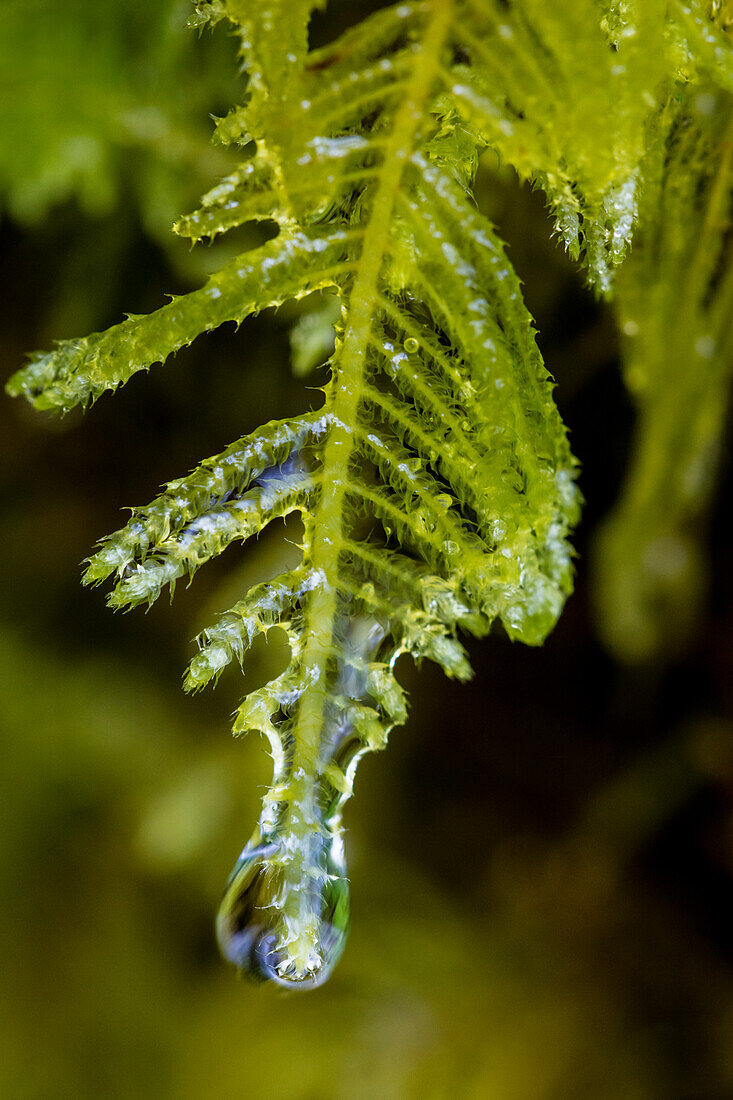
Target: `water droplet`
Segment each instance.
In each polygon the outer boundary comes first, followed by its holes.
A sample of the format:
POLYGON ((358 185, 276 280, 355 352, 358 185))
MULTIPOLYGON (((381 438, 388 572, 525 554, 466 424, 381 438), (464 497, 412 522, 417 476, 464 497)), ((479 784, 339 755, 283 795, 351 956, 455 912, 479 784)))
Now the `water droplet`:
POLYGON ((715 340, 710 335, 701 335, 695 342, 695 350, 698 355, 703 358, 713 358, 715 351, 715 340))
POLYGON ((217 916, 217 938, 224 957, 253 980, 268 981, 290 989, 314 988, 325 982, 344 948, 349 922, 349 894, 340 829, 335 818, 310 835, 293 857, 292 839, 276 832, 264 840, 258 828, 242 853, 230 877, 217 916))
POLYGON ((409 354, 413 354, 418 351, 419 343, 417 339, 413 337, 408 337, 404 342, 403 346, 405 351, 409 354))
POLYGON ((700 115, 709 116, 714 113, 716 105, 716 101, 714 96, 708 93, 702 93, 697 95, 694 102, 695 108, 700 115))

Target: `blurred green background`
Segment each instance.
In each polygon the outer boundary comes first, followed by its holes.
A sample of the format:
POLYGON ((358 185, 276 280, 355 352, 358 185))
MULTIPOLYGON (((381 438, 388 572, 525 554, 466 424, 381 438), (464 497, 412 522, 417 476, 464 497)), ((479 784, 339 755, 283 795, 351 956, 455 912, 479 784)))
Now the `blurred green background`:
MULTIPOLYGON (((477 678, 464 688, 427 666, 400 668, 412 702, 409 725, 394 734, 387 753, 364 761, 347 815, 353 925, 344 959, 326 987, 308 994, 287 994, 244 984, 217 956, 212 925, 221 887, 255 820, 269 759, 255 738, 236 743, 228 734, 229 715, 243 691, 239 672, 225 677, 216 693, 186 700, 179 680, 197 630, 254 578, 270 573, 291 550, 281 530, 245 551, 233 547, 169 607, 162 600, 147 615, 111 616, 100 593, 79 586, 80 563, 96 540, 123 522, 120 506, 147 502, 160 484, 269 418, 282 417, 317 400, 289 368, 289 332, 297 311, 283 311, 213 335, 79 417, 44 419, 19 403, 0 401, 0 682, 0 731, 4 759, 0 797, 0 1095, 13 1099, 61 1097, 441 1098, 457 1096, 509 1100, 722 1100, 733 1096, 733 603, 728 470, 712 522, 709 596, 700 625, 667 660, 627 667, 612 662, 595 638, 587 547, 619 491, 632 437, 632 414, 620 380, 613 322, 553 244, 541 197, 521 188, 488 157, 480 178, 480 201, 510 244, 581 466, 586 515, 578 535, 578 586, 555 633, 541 651, 513 646, 499 634, 471 647, 477 678)), ((234 46, 223 30, 200 38, 186 27, 187 1, 4 0, 0 41, 0 334, 6 376, 34 349, 105 326, 190 288, 248 238, 192 252, 168 227, 231 162, 231 153, 209 145, 210 119, 240 95, 234 46)), ((244 683, 254 686, 282 656, 275 642, 252 653, 244 683)), ((368 4, 340 4, 333 18, 353 18, 368 4)))

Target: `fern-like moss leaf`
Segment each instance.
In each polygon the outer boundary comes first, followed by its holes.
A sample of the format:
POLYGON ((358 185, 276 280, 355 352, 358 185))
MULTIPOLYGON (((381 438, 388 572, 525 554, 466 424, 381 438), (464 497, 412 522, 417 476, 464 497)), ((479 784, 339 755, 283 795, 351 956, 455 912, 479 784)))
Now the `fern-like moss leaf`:
MULTIPOLYGON (((555 623, 573 581, 568 534, 579 515, 575 468, 516 275, 492 226, 476 209, 470 194, 479 153, 489 140, 510 158, 527 151, 519 171, 543 181, 558 210, 561 193, 599 216, 634 172, 650 74, 643 74, 625 99, 612 81, 604 93, 622 131, 618 148, 591 167, 599 145, 590 110, 576 102, 569 117, 575 145, 593 139, 587 174, 576 164, 563 179, 549 168, 565 154, 549 144, 543 121, 571 104, 556 76, 579 50, 574 32, 590 43, 583 71, 600 66, 599 88, 609 74, 614 51, 591 0, 572 26, 533 3, 506 5, 490 0, 422 0, 385 9, 320 51, 307 53, 306 26, 313 2, 220 0, 199 7, 196 22, 228 17, 238 32, 249 78, 247 103, 218 124, 219 138, 243 146, 243 163, 177 229, 196 240, 258 218, 276 222, 278 237, 234 260, 201 288, 143 316, 38 357, 9 384, 40 408, 68 408, 94 399, 226 321, 241 322, 257 311, 323 289, 334 291, 342 307, 322 405, 310 413, 256 430, 175 483, 107 540, 89 562, 88 583, 114 578, 113 607, 149 604, 235 540, 247 540, 275 519, 296 511, 303 519, 302 559, 294 570, 253 589, 202 634, 185 683, 193 691, 214 680, 231 660, 242 661, 253 638, 276 625, 287 633, 291 662, 277 679, 247 696, 235 718, 235 733, 258 729, 269 741, 275 770, 257 831, 234 869, 220 912, 219 934, 224 954, 243 969, 303 988, 324 980, 343 945, 349 905, 339 821, 363 753, 382 748, 392 727, 406 718, 407 702, 393 670, 400 653, 429 658, 459 680, 471 674, 458 631, 483 635, 497 619, 512 638, 538 645, 555 623), (511 64, 514 84, 498 94, 499 67, 511 64)), ((624 251, 613 227, 599 248, 610 264, 624 251)), ((600 259, 589 266, 602 283, 600 259)))

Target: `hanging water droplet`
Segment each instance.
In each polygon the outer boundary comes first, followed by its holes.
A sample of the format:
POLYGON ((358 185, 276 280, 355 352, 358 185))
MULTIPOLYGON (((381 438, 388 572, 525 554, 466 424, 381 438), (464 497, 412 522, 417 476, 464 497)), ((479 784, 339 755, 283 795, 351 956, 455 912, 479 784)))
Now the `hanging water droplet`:
POLYGON ((344 948, 349 922, 349 894, 339 823, 333 819, 324 823, 303 844, 294 861, 292 838, 276 833, 264 841, 258 828, 239 858, 230 877, 217 916, 217 938, 224 957, 253 980, 268 980, 287 988, 313 988, 325 982, 344 948), (302 865, 295 876, 291 873, 294 863, 302 865))
POLYGON ((419 347, 419 341, 413 337, 409 337, 404 341, 403 345, 405 352, 409 354, 413 354, 418 351, 419 347))

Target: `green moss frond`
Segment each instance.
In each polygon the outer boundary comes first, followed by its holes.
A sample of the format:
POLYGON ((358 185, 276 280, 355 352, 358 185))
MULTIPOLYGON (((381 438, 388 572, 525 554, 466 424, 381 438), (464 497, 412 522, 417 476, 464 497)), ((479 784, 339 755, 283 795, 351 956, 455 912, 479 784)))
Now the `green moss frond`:
MULTIPOLYGON (((113 607, 145 605, 234 542, 257 534, 274 519, 296 511, 303 520, 302 558, 295 569, 254 588, 203 633, 186 677, 187 690, 201 689, 274 625, 286 630, 291 660, 282 675, 246 697, 235 717, 235 733, 258 730, 268 739, 275 770, 257 831, 232 872, 219 917, 220 943, 233 963, 286 985, 306 987, 324 979, 343 946, 349 906, 339 820, 363 754, 381 747, 408 710, 394 667, 400 654, 429 658, 459 680, 471 675, 460 632, 481 636, 498 620, 512 639, 539 645, 554 625, 572 585, 570 533, 579 513, 574 464, 516 274, 492 225, 476 208, 471 191, 479 158, 487 147, 547 194, 561 239, 599 291, 610 294, 618 277, 621 324, 639 328, 626 373, 637 386, 654 469, 641 452, 630 509, 649 516, 647 485, 682 485, 720 426, 712 410, 728 369, 731 278, 720 274, 722 232, 709 237, 729 211, 728 89, 730 53, 720 8, 656 0, 409 0, 378 12, 321 49, 308 53, 307 31, 314 0, 219 0, 198 5, 194 25, 228 19, 235 31, 247 80, 245 101, 217 123, 217 140, 241 151, 241 164, 176 225, 193 242, 257 220, 275 224, 276 238, 235 258, 205 285, 151 313, 37 356, 8 385, 39 408, 67 409, 95 399, 227 321, 238 325, 261 310, 327 289, 340 307, 321 408, 262 427, 171 485, 93 555, 85 579, 91 583, 114 577, 113 607), (659 470, 660 436, 680 470, 659 470), (668 398, 670 361, 686 401, 668 398), (701 374, 699 360, 715 347, 715 369, 701 374)), ((688 521, 691 493, 683 486, 665 510, 666 527, 688 521)))
POLYGON ((611 649, 625 659, 646 658, 684 645, 699 607, 703 572, 701 546, 708 503, 715 483, 727 413, 727 396, 733 364, 733 274, 729 225, 733 208, 733 97, 713 86, 701 85, 671 107, 663 138, 651 152, 638 244, 619 276, 617 307, 623 342, 625 379, 638 411, 636 446, 621 498, 599 538, 599 626, 611 649))

